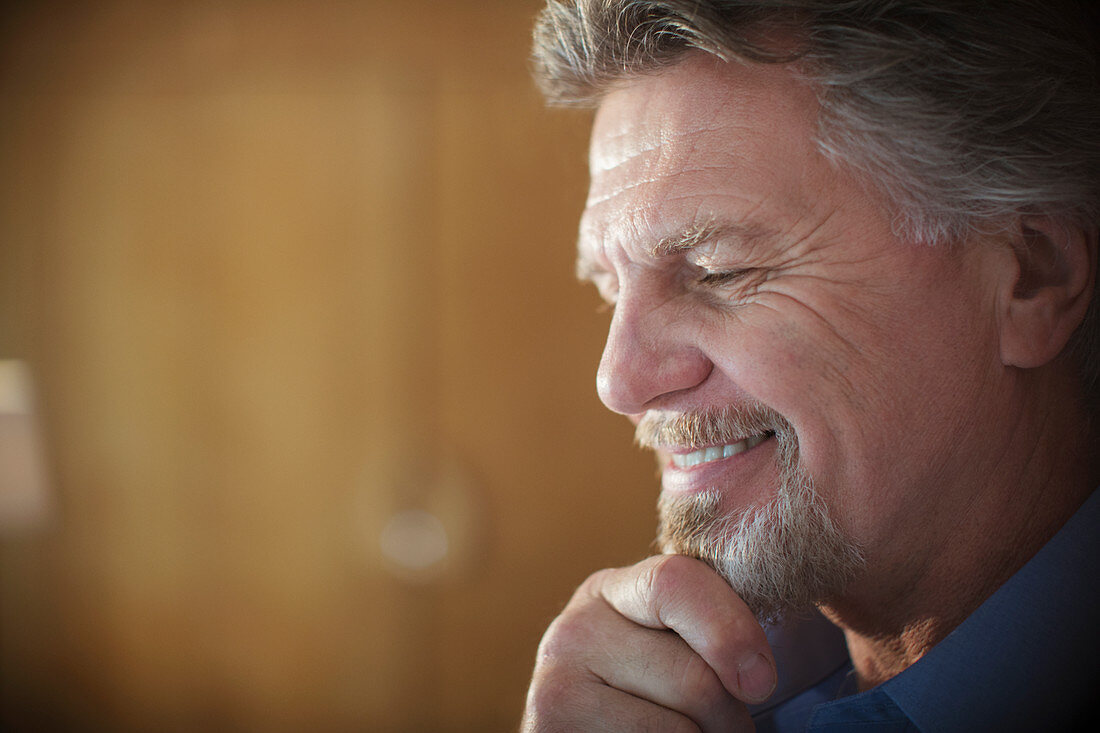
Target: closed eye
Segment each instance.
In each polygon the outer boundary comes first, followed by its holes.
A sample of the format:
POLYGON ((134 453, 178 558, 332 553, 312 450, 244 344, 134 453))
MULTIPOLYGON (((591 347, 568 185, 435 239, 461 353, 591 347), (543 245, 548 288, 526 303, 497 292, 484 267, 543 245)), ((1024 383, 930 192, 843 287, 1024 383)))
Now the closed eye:
POLYGON ((718 286, 727 284, 745 276, 753 271, 753 268, 742 269, 718 272, 709 272, 698 280, 699 284, 709 286, 718 286))

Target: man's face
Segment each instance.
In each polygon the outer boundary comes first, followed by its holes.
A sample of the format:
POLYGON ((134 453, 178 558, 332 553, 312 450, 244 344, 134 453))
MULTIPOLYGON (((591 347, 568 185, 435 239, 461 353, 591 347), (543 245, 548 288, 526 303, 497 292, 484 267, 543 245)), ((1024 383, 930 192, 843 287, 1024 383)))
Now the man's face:
POLYGON ((818 107, 814 95, 784 67, 728 64, 695 54, 667 71, 631 81, 607 94, 596 116, 590 154, 591 188, 580 228, 579 269, 615 308, 598 375, 598 394, 609 408, 641 423, 642 440, 661 450, 663 500, 667 503, 713 494, 717 513, 731 518, 773 502, 784 479, 775 430, 788 427, 798 468, 844 534, 867 553, 869 570, 919 564, 921 547, 949 539, 975 475, 970 456, 982 445, 998 369, 993 279, 983 275, 984 247, 934 247, 902 241, 891 232, 892 212, 883 200, 821 154, 812 140, 818 107), (705 416, 721 411, 748 416, 734 435, 715 427, 705 416))

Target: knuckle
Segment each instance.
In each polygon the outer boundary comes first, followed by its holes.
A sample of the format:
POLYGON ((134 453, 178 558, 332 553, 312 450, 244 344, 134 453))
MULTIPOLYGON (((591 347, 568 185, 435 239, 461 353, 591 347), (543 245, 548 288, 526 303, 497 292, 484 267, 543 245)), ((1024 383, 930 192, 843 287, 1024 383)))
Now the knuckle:
POLYGON ((520 729, 525 733, 563 733, 581 730, 595 730, 593 715, 598 715, 601 708, 598 697, 598 680, 582 670, 564 664, 555 664, 544 667, 536 667, 527 695, 520 729))
POLYGON ((586 624, 576 622, 576 617, 571 614, 564 613, 553 620, 541 640, 538 649, 538 657, 537 664, 545 666, 558 664, 575 656, 587 646, 588 638, 588 629, 586 624))
POLYGON ((561 675, 544 675, 535 677, 528 692, 522 727, 522 731, 547 731, 560 730, 563 713, 573 706, 570 693, 573 686, 561 675))
POLYGON ((618 572, 616 569, 603 569, 593 573, 585 579, 581 585, 574 594, 570 602, 570 605, 589 599, 596 597, 600 594, 599 588, 609 579, 618 572))
POLYGON ((584 707, 584 697, 590 693, 583 656, 585 648, 584 625, 574 622, 574 617, 564 613, 552 622, 540 643, 535 668, 527 693, 521 731, 545 733, 577 729, 570 723, 584 707))
POLYGON ((651 597, 660 593, 668 585, 669 567, 672 556, 660 556, 646 561, 642 563, 637 579, 638 590, 646 597, 651 597))
POLYGON ((687 557, 676 555, 661 555, 644 562, 642 570, 638 577, 638 592, 650 602, 676 597, 682 592, 685 582, 689 580, 697 562, 687 557))

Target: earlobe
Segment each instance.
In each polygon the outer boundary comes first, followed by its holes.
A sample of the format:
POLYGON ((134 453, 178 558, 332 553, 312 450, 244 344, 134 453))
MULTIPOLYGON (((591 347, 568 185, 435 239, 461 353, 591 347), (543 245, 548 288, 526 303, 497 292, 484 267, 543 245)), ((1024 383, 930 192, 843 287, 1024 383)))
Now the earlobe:
POLYGON ((1010 235, 1017 268, 1015 282, 1004 295, 1001 328, 1001 358, 1005 365, 1023 368, 1035 368, 1052 361, 1064 350, 1072 335, 1084 318, 1094 292, 1097 256, 1097 230, 1047 216, 1026 216, 1019 219, 1010 235))

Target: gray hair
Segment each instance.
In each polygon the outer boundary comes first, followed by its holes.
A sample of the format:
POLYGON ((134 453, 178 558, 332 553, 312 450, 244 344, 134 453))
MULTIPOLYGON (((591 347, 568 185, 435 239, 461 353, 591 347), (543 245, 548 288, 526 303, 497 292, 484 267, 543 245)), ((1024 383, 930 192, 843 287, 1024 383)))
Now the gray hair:
MULTIPOLYGON (((673 64, 694 48, 727 61, 791 64, 815 87, 821 106, 817 135, 819 148, 881 190, 896 207, 895 229, 902 237, 931 244, 962 241, 972 233, 1001 227, 1025 214, 1048 214, 1091 229, 1100 222, 1100 130, 1095 3, 1089 0, 752 0, 549 0, 533 32, 535 76, 549 102, 592 107, 613 86, 673 64)), ((1100 384, 1100 364, 1092 364, 1100 344, 1100 309, 1094 296, 1087 318, 1076 335, 1072 350, 1083 365, 1085 385, 1100 384)))

